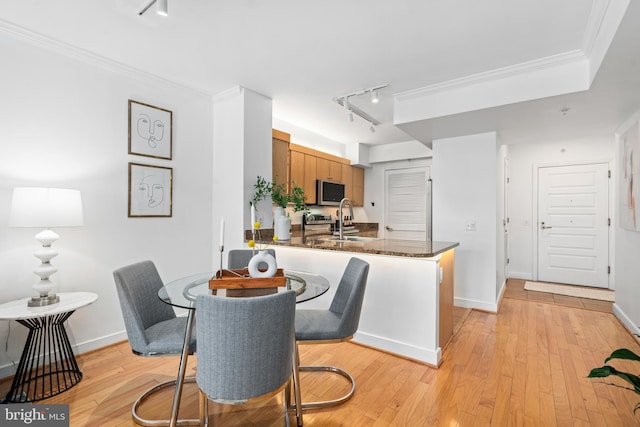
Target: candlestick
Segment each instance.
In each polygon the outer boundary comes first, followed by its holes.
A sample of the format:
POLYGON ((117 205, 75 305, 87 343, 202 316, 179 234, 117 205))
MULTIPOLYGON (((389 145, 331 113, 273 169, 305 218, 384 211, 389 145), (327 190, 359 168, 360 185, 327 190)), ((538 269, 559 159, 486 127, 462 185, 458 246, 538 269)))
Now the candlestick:
POLYGON ((221 249, 221 251, 224 246, 224 233, 225 223, 223 218, 221 219, 220 232, 220 243, 219 245, 221 249))
POLYGON ((252 204, 251 207, 251 227, 252 231, 255 231, 256 213, 255 205, 252 204))

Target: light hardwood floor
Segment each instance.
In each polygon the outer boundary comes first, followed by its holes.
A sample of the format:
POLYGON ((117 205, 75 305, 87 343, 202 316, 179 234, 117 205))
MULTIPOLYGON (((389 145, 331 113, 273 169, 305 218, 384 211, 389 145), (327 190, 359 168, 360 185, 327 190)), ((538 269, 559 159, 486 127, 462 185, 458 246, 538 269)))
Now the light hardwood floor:
MULTIPOLYGON (((443 354, 444 361, 438 369, 351 343, 301 346, 301 357, 304 363, 327 363, 345 368, 356 378, 357 392, 349 402, 333 409, 307 413, 304 424, 310 427, 357 426, 640 426, 640 413, 634 417, 633 408, 640 400, 637 394, 585 377, 592 367, 600 366, 612 350, 623 346, 640 353, 640 345, 610 313, 532 300, 504 298, 498 315, 474 310, 461 316, 464 322, 443 354)), ((143 358, 132 355, 126 342, 80 356, 78 360, 85 377, 75 388, 41 403, 69 403, 71 426, 134 426, 130 415, 131 405, 138 395, 157 382, 174 378, 178 364, 178 358, 143 358)), ((278 398, 259 405, 228 406, 210 405, 211 421, 223 426, 283 426, 278 398)), ((344 391, 347 384, 340 378, 321 379, 317 376, 303 376, 303 393, 306 400, 344 391)), ((168 417, 171 394, 158 395, 144 407, 144 415, 168 417)), ((181 416, 197 417, 196 387, 187 384, 183 401, 181 416)), ((621 369, 637 373, 637 366, 630 363, 615 363, 621 369)), ((196 357, 191 357, 187 373, 194 374, 196 357)), ((2 382, 0 392, 5 392, 10 384, 2 382)))

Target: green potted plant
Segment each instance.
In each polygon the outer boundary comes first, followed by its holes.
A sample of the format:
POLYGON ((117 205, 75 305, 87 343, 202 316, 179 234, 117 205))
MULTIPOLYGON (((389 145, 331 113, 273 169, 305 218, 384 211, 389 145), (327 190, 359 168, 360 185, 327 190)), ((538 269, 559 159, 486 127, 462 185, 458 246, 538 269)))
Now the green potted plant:
MULTIPOLYGON (((632 385, 633 388, 623 386, 612 383, 609 383, 609 385, 626 389, 640 395, 640 376, 626 372, 620 371, 609 365, 606 365, 599 368, 592 369, 588 376, 590 378, 603 378, 611 376, 616 376, 632 385)), ((640 361, 640 356, 630 350, 622 348, 624 349, 618 349, 611 353, 611 355, 605 359, 604 364, 611 360, 616 359, 636 361, 640 361)), ((640 407, 640 402, 634 408, 634 414, 640 407)))
POLYGON ((289 204, 293 205, 293 212, 301 212, 308 213, 309 209, 305 202, 304 190, 293 181, 291 191, 287 193, 285 183, 276 184, 258 175, 255 186, 255 192, 252 201, 254 205, 265 198, 270 195, 273 203, 276 207, 274 214, 274 230, 275 234, 279 240, 288 240, 290 237, 290 220, 288 214, 285 216, 285 210, 289 204), (285 218, 281 222, 282 226, 279 225, 279 217, 285 218))

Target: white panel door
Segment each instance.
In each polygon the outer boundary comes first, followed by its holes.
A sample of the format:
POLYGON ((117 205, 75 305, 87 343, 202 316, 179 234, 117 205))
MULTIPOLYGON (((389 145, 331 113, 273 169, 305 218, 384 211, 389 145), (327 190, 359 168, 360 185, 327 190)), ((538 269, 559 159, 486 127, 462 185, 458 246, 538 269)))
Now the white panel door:
POLYGON ((393 239, 426 240, 426 227, 428 203, 427 196, 427 180, 429 176, 429 170, 427 166, 388 170, 385 173, 385 189, 386 197, 385 210, 386 238, 393 239))
POLYGON ((538 173, 538 280, 542 281, 608 288, 608 164, 590 164, 539 168, 538 173))

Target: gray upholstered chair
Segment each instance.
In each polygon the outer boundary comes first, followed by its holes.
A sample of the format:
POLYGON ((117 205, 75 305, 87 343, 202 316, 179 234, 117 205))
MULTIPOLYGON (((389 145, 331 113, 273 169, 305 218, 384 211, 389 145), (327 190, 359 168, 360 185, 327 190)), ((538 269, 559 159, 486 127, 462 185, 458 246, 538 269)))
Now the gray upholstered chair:
MULTIPOLYGON (((241 404, 250 399, 269 398, 283 391, 288 391, 293 369, 295 302, 295 291, 287 291, 270 295, 247 298, 228 298, 209 295, 198 295, 196 302, 196 325, 198 345, 198 364, 196 380, 200 390, 200 425, 208 425, 208 400, 226 404, 241 404)), ((289 426, 288 405, 288 398, 285 392, 284 402, 285 426, 289 426)))
MULTIPOLYGON (((235 249, 229 251, 228 257, 227 268, 230 269, 241 269, 247 267, 251 258, 254 254, 254 251, 251 249, 235 249)), ((265 250, 270 254, 275 257, 276 256, 274 248, 269 248, 265 250)))
MULTIPOLYGON (((297 344, 334 343, 351 339, 357 330, 365 291, 369 268, 369 264, 358 258, 351 258, 344 271, 334 297, 328 310, 306 309, 298 309, 296 313, 295 326, 297 344)), ((355 381, 349 373, 339 368, 331 366, 300 366, 296 345, 296 365, 298 369, 294 371, 294 387, 297 418, 301 426, 302 410, 309 409, 318 409, 337 405, 351 398, 355 390, 355 381), (326 371, 335 373, 343 376, 351 383, 351 389, 347 394, 340 398, 327 401, 302 403, 300 396, 300 388, 299 371, 326 371)))
MULTIPOLYGON (((155 266, 152 261, 143 261, 117 269, 113 273, 129 343, 134 354, 141 356, 180 356, 183 350, 187 325, 187 317, 177 317, 172 307, 160 300, 157 292, 162 288, 163 283, 155 266)), ((177 380, 171 380, 155 386, 145 392, 137 399, 132 408, 132 415, 135 422, 141 425, 169 425, 169 420, 151 420, 145 419, 138 415, 137 410, 139 406, 144 400, 157 391, 170 386, 175 387, 177 380)), ((198 425, 199 420, 180 420, 181 425, 198 425)), ((196 348, 196 339, 192 338, 189 349, 192 354, 196 348)), ((195 377, 188 377, 184 382, 195 382, 195 377)))

